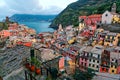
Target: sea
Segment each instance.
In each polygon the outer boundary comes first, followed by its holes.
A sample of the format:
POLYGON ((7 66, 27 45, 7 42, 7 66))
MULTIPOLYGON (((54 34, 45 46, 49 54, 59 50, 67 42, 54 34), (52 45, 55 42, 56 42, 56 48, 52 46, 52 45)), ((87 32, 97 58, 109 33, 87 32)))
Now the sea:
POLYGON ((27 26, 28 28, 32 28, 32 29, 36 30, 37 34, 43 32, 53 32, 55 30, 51 28, 49 28, 49 24, 50 26, 51 22, 18 22, 19 24, 23 24, 27 26))

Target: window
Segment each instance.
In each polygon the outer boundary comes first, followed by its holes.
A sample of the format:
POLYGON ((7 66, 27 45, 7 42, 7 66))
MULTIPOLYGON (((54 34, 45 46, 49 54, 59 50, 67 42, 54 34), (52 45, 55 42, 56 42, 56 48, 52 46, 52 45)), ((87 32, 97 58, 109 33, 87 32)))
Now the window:
POLYGON ((87 59, 84 60, 87 61, 87 59))
POLYGON ((111 60, 114 61, 114 59, 111 60))
POLYGON ((95 62, 95 60, 92 61, 95 62))
POLYGON ((82 62, 84 60, 82 57, 82 62))
POLYGON ((91 59, 88 60, 91 62, 91 59))
POLYGON ((92 54, 89 56, 92 57, 94 55, 92 54))
POLYGON ((104 68, 102 68, 102 71, 104 71, 104 68))
POLYGON ((116 59, 115 63, 119 62, 117 61, 116 59))
POLYGON ((113 65, 110 66, 113 67, 113 65))
POLYGON ((85 65, 86 67, 86 62, 85 65))
POLYGON ((100 55, 98 55, 98 60, 100 57, 100 55))
POLYGON ((83 65, 83 62, 80 64, 83 65))
POLYGON ((114 70, 111 71, 114 73, 114 70))
POLYGON ((109 14, 104 15, 107 17, 108 15, 109 14))
POLYGON ((91 64, 88 65, 91 66, 91 64))
POLYGON ((97 68, 99 68, 98 64, 96 67, 97 68))
POLYGON ((99 61, 96 62, 99 63, 99 61))
POLYGON ((92 67, 96 66, 94 65, 93 63, 92 67))

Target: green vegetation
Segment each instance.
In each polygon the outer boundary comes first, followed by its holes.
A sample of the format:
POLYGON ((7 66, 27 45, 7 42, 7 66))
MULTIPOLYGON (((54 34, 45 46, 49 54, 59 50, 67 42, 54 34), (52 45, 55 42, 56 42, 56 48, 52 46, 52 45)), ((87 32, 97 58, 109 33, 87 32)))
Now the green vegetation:
POLYGON ((93 70, 89 68, 85 71, 85 72, 78 69, 76 70, 73 76, 74 79, 77 80, 90 80, 96 75, 94 70, 93 70))
POLYGON ((117 5, 117 11, 119 14, 120 10, 120 1, 118 0, 78 0, 78 1, 71 4, 67 6, 67 8, 65 9, 53 20, 51 25, 50 26, 54 28, 56 28, 56 26, 57 26, 61 23, 64 27, 68 25, 71 25, 78 26, 78 18, 80 15, 84 15, 97 14, 101 14, 105 12, 107 10, 109 10, 110 12, 111 8, 112 5, 115 1, 117 5))
POLYGON ((0 31, 4 29, 7 30, 8 28, 8 24, 4 22, 0 22, 0 31))

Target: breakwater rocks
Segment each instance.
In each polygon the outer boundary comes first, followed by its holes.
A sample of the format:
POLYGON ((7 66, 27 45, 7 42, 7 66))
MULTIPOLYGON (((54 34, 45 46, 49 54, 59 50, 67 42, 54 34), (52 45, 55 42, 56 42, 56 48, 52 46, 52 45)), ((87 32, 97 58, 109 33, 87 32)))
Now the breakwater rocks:
POLYGON ((30 48, 23 46, 16 46, 16 47, 8 49, 7 48, 4 52, 0 53, 0 76, 4 77, 8 75, 15 70, 16 70, 22 67, 23 66, 23 62, 25 59, 25 58, 29 57, 30 53, 30 48))

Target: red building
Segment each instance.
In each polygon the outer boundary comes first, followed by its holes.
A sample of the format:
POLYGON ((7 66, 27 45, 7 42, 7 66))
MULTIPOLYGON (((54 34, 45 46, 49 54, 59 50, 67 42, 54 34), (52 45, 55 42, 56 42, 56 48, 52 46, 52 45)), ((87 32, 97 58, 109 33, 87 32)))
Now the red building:
POLYGON ((83 31, 80 35, 88 38, 90 35, 90 30, 87 29, 83 30, 83 31))
POLYGON ((86 16, 80 16, 79 19, 80 21, 82 18, 87 26, 90 25, 95 24, 99 22, 101 22, 102 16, 101 14, 92 14, 94 15, 86 16))
POLYGON ((103 54, 102 52, 101 63, 100 68, 100 72, 108 72, 109 71, 110 61, 110 51, 108 50, 104 50, 103 54))

